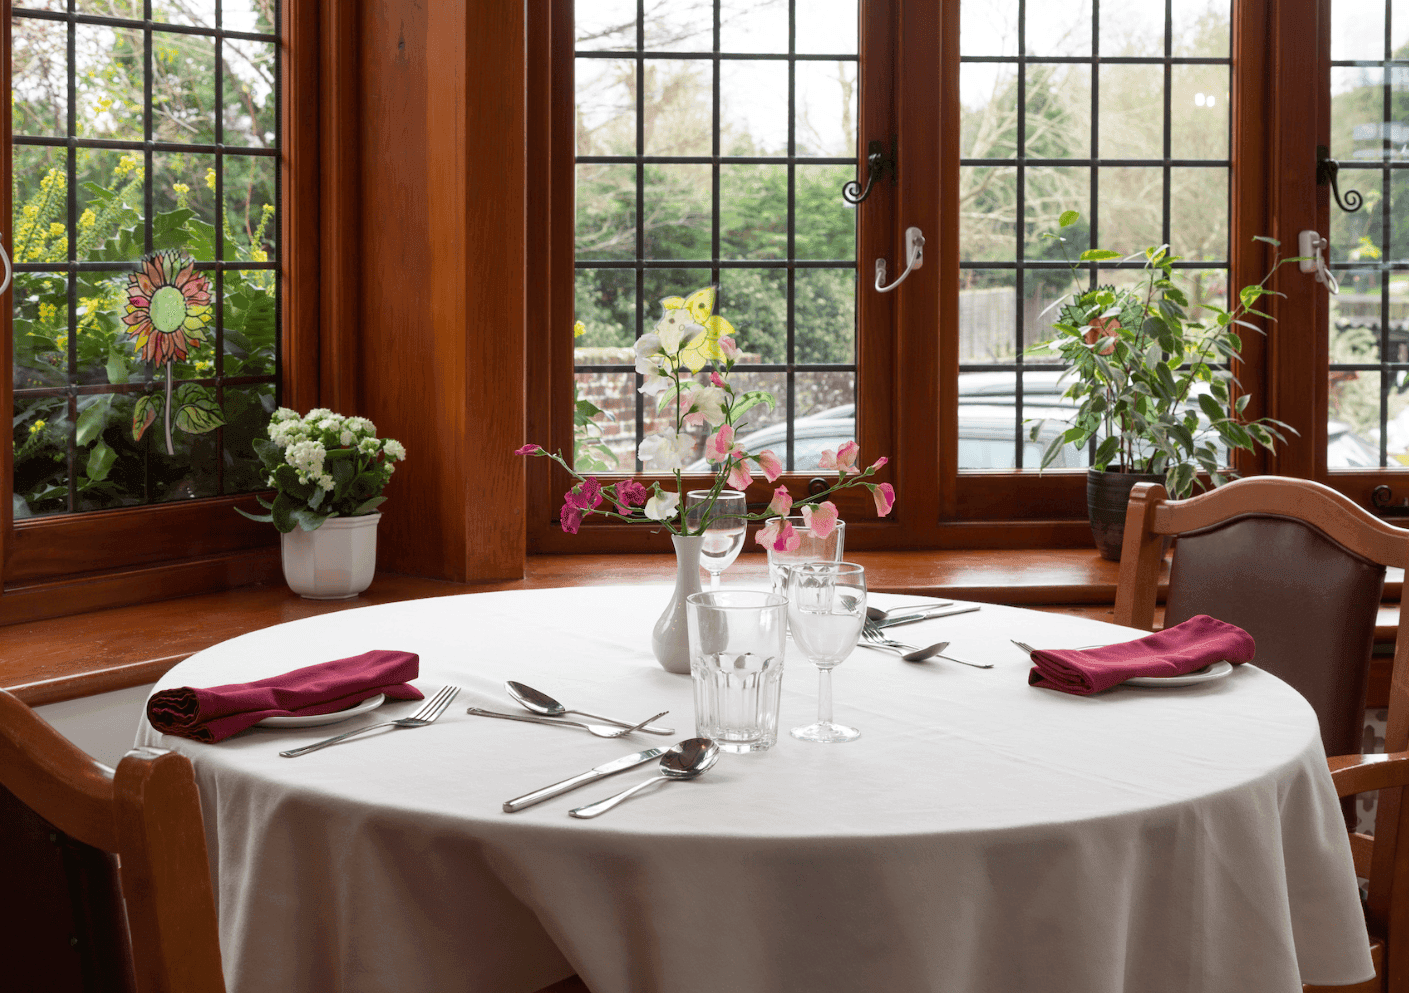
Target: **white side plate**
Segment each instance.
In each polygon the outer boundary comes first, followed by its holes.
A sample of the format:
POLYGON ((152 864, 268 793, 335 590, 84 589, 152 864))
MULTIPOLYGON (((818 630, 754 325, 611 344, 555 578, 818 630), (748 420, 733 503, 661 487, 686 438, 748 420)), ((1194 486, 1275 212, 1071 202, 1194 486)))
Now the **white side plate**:
POLYGON ((1165 687, 1180 686, 1205 682, 1224 678, 1233 671, 1233 665, 1224 659, 1187 674, 1178 676, 1161 677, 1145 676, 1128 678, 1123 684, 1145 687, 1165 687))
POLYGON ((368 712, 382 705, 385 701, 385 695, 379 693, 353 706, 343 710, 325 714, 310 715, 272 716, 257 723, 255 727, 313 727, 338 723, 368 712))

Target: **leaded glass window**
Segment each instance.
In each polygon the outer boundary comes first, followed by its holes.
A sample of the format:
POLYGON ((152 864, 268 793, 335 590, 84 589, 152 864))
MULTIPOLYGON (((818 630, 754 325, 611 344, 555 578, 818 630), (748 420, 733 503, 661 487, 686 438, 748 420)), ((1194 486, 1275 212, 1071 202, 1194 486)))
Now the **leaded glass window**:
MULTIPOLYGON (((959 361, 959 468, 972 470, 1037 467, 1049 439, 1071 424, 1072 408, 1059 397, 1066 387, 1059 367, 1027 354, 1027 349, 1050 338, 1055 303, 1074 288, 1064 249, 1073 260, 1086 248, 1102 247, 1129 255, 1160 244, 1171 245, 1198 319, 1201 302, 1226 303, 1228 271, 1231 0, 1162 0, 1044 3, 1033 0, 961 0, 960 71, 961 119, 959 361), (1079 210, 1081 223, 1064 231, 1066 246, 1043 236, 1058 231, 1061 213, 1079 210), (1044 420, 1041 438, 1031 441, 1029 427, 1044 420)), ((1086 286, 1130 284, 1143 261, 1080 264, 1079 277, 1086 286)), ((1066 450, 1054 465, 1072 467, 1089 464, 1089 453, 1066 450)))
POLYGON ((266 487, 250 442, 262 434, 279 391, 279 0, 16 0, 12 20, 13 341, 14 345, 14 509, 16 517, 82 512, 246 492, 266 487))
POLYGON ((578 397, 605 411, 579 427, 579 466, 594 471, 636 471, 636 447, 645 435, 661 429, 653 400, 638 393, 630 346, 661 317, 661 300, 716 283, 720 289, 715 311, 735 325, 743 355, 732 379, 735 389, 769 389, 780 403, 771 417, 755 407, 741 437, 750 450, 773 448, 793 470, 815 468, 821 451, 854 437, 856 410, 855 211, 847 208, 839 191, 855 174, 858 91, 857 0, 594 0, 576 3, 576 318, 580 325, 575 364, 578 397))

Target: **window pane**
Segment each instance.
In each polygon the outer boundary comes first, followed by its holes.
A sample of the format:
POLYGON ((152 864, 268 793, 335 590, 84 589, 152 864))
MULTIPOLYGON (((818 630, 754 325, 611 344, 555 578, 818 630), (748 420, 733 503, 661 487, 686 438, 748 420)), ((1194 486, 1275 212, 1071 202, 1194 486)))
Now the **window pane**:
POLYGON ((1195 65, 1191 66, 1173 66, 1171 99, 1172 111, 1171 142, 1172 157, 1178 159, 1227 159, 1230 115, 1230 69, 1226 66, 1195 65))
POLYGON ((17 17, 13 22, 11 54, 12 70, 12 124, 14 133, 41 136, 64 135, 67 124, 67 28, 62 22, 17 17))
POLYGON ((1228 259, 1229 171, 1225 168, 1172 168, 1170 172, 1171 199, 1170 212, 1171 247, 1175 255, 1188 260, 1224 260, 1228 259))
MULTIPOLYGON (((1173 28, 1173 54, 1178 57, 1211 57, 1225 59, 1231 55, 1231 0, 1172 0, 1173 28)), ((1105 6, 1101 12, 1105 16, 1105 6)))
POLYGON ((970 270, 961 271, 961 288, 959 292, 959 360, 961 364, 1007 363, 1015 360, 1018 304, 1015 287, 1015 273, 1010 270, 970 270))
POLYGON ((1092 0, 1069 0, 1063 3, 1026 3, 1026 52, 1034 56, 1082 56, 1091 54, 1091 24, 1092 0))
POLYGON ((1334 0, 1331 19, 1331 59, 1336 60, 1383 60, 1385 40, 1384 31, 1387 0, 1334 0))
MULTIPOLYGON (((67 129, 68 108, 56 113, 53 93, 74 88, 75 137, 105 139, 105 147, 43 148, 16 142, 13 146, 15 256, 18 262, 50 266, 57 271, 18 273, 14 297, 15 414, 23 420, 14 487, 27 513, 80 512, 213 496, 265 485, 241 469, 255 458, 249 442, 264 431, 278 389, 277 124, 273 96, 279 52, 275 43, 227 39, 222 50, 223 96, 217 94, 215 37, 162 30, 162 23, 216 29, 214 2, 153 5, 154 31, 119 25, 37 21, 16 8, 11 26, 17 39, 74 34, 74 65, 31 57, 12 96, 17 126, 67 129), (227 390, 230 375, 244 380, 227 390)), ((269 31, 275 10, 269 0, 227 0, 229 29, 269 31)), ((143 11, 125 0, 83 0, 78 13, 127 18, 143 11)))
MULTIPOLYGON (((578 363, 609 364, 610 349, 627 347, 660 320, 662 299, 717 285, 715 313, 732 323, 741 352, 734 389, 767 388, 778 396, 777 410, 754 409, 740 434, 770 430, 766 443, 784 456, 789 423, 814 411, 788 403, 787 384, 843 377, 848 402, 854 403, 856 336, 856 212, 841 199, 842 186, 856 178, 857 124, 860 102, 856 46, 857 0, 687 0, 681 3, 647 5, 638 135, 636 61, 588 57, 605 47, 595 35, 614 32, 614 50, 638 52, 628 7, 609 17, 584 2, 579 9, 577 176, 577 317, 583 324, 578 363), (633 262, 641 269, 593 268, 591 259, 633 262), (637 171, 643 208, 636 217, 637 171), (815 161, 788 164, 788 155, 815 161), (745 373, 743 366, 777 366, 745 373), (718 52, 719 58, 682 57, 718 52), (742 157, 779 162, 738 162, 742 157)), ((633 396, 629 419, 614 423, 631 469, 641 432, 660 430, 666 422, 647 401, 638 420, 633 396)), ((621 369, 622 387, 640 382, 621 369)), ((633 366, 629 351, 619 360, 633 366)))
POLYGON ((1159 159, 1163 157, 1163 68, 1158 65, 1140 65, 1116 64, 1102 66, 1100 72, 1101 99, 1100 110, 1100 157, 1104 159, 1159 159))
POLYGON ((595 0, 595 2, 575 5, 574 22, 577 49, 584 51, 611 50, 633 50, 636 46, 637 14, 637 0, 595 0))
POLYGON ((963 261, 1003 261, 1016 259, 1016 206, 1017 202, 1016 169, 1003 167, 961 166, 959 199, 960 219, 960 256, 963 261))

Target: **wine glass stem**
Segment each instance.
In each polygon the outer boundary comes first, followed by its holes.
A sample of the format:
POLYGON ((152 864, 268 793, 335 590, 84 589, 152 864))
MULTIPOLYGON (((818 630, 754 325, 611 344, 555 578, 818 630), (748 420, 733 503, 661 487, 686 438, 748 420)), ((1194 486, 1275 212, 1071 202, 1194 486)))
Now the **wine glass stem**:
POLYGON ((711 571, 710 574, 710 589, 715 590, 719 589, 720 573, 711 571))
POLYGON ((830 668, 819 668, 818 724, 831 725, 833 714, 830 668))

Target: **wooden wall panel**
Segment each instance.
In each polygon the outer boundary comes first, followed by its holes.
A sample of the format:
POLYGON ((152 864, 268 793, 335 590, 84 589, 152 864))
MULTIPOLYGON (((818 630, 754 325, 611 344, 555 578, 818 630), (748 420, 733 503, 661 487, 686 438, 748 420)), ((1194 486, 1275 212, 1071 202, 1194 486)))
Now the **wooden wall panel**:
POLYGON ((518 578, 523 566, 523 466, 512 450, 522 443, 524 344, 525 8, 520 4, 480 4, 465 0, 421 4, 410 0, 368 0, 361 23, 361 329, 358 384, 361 412, 375 421, 381 433, 400 439, 410 453, 387 491, 378 562, 391 571, 461 581, 518 578))

